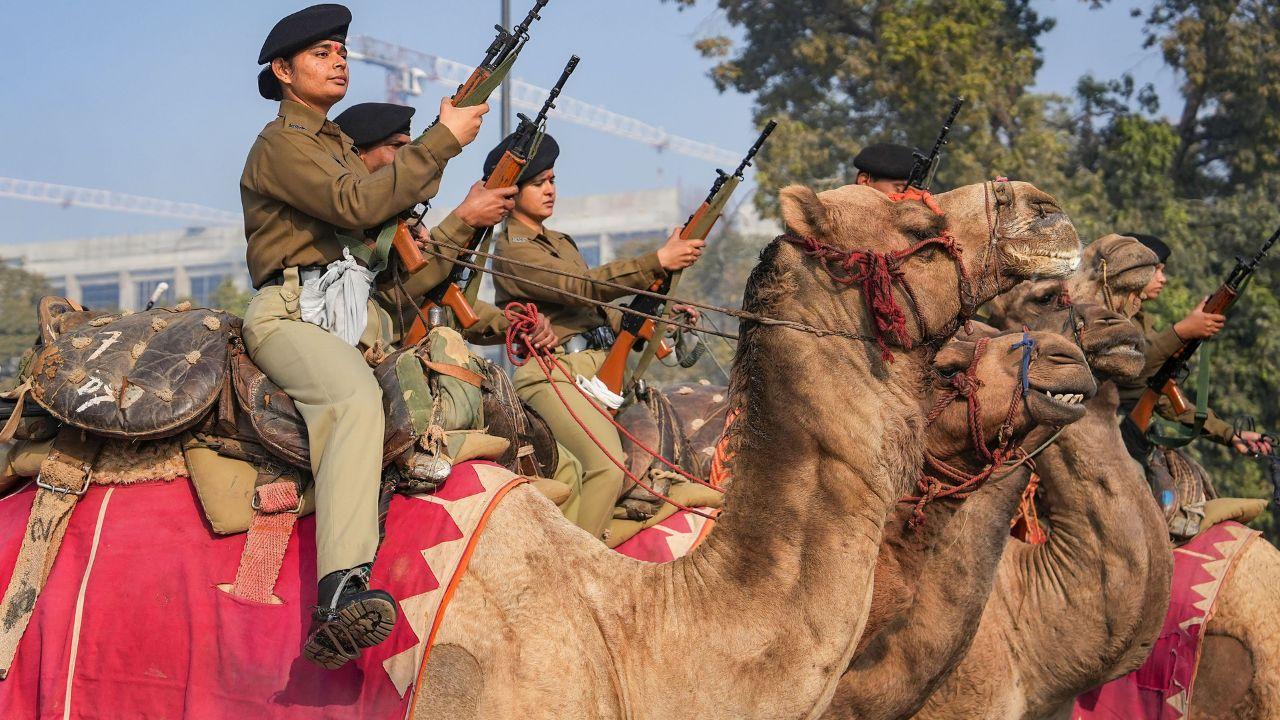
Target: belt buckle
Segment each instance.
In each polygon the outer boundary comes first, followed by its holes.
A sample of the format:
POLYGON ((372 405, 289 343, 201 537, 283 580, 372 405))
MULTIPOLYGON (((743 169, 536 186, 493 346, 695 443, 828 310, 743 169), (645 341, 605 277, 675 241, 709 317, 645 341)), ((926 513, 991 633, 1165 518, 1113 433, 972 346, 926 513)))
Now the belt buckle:
POLYGON ((68 495, 83 496, 86 492, 91 483, 92 472, 91 468, 86 467, 84 481, 82 485, 78 490, 74 489, 61 487, 50 484, 42 480, 42 473, 38 474, 35 482, 38 488, 50 491, 63 496, 68 495))

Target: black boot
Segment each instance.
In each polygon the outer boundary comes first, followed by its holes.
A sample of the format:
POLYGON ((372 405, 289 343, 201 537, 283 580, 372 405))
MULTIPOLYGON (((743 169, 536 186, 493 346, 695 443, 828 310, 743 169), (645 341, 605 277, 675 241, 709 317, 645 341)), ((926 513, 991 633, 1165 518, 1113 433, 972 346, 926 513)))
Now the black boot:
POLYGON ((386 591, 368 589, 370 566, 363 565, 356 568, 327 574, 319 582, 318 601, 313 616, 312 630, 303 649, 306 658, 328 669, 338 669, 348 661, 359 656, 361 649, 378 644, 388 637, 395 625, 397 614, 395 601, 386 591))

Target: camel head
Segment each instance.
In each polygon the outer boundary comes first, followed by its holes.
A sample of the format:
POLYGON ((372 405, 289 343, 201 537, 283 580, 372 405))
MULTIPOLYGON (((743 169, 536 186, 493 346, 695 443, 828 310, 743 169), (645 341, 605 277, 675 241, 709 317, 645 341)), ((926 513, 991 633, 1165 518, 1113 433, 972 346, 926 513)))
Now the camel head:
MULTIPOLYGON (((926 341, 940 342, 954 333, 957 319, 971 314, 978 306, 1022 280, 1034 278, 1064 278, 1076 269, 1081 249, 1074 227, 1053 198, 1025 182, 1000 181, 963 187, 934 198, 943 215, 936 214, 924 201, 908 200, 896 202, 869 187, 853 185, 818 193, 799 185, 782 189, 780 199, 783 220, 791 235, 842 252, 904 253, 920 242, 949 234, 969 282, 963 287, 957 262, 944 242, 925 244, 912 254, 890 258, 890 266, 901 272, 894 286, 900 303, 908 316, 917 311, 920 317, 907 321, 908 329, 926 341)), ((857 292, 840 303, 862 303, 857 292)))
MULTIPOLYGON (((936 379, 930 393, 930 407, 957 386, 956 378, 969 372, 980 382, 971 391, 977 399, 978 418, 990 452, 1001 444, 1000 430, 1014 407, 1009 436, 1019 440, 1037 425, 1061 426, 1080 420, 1085 414, 1084 401, 1096 394, 1097 386, 1082 352, 1072 341, 1055 332, 1031 331, 1026 336, 1032 343, 1027 374, 1028 388, 1025 397, 1019 398, 1025 345, 1022 331, 997 333, 994 329, 975 323, 976 331, 950 341, 941 348, 933 364, 936 379)), ((973 452, 966 399, 962 395, 943 409, 929 428, 926 445, 939 457, 973 452)))
POLYGON ((1095 375, 1100 379, 1132 379, 1142 371, 1144 363, 1144 341, 1140 330, 1125 317, 1094 301, 1077 301, 1066 292, 1065 282, 1058 280, 1025 281, 987 304, 989 320, 996 327, 1011 331, 1027 327, 1034 330, 1058 333, 1078 343, 1095 375))
POLYGON ((1127 317, 1132 317, 1141 306, 1140 293, 1154 275, 1159 261, 1155 253, 1133 237, 1111 234, 1097 240, 1086 247, 1083 254, 1080 272, 1067 283, 1072 299, 1098 303, 1127 317))

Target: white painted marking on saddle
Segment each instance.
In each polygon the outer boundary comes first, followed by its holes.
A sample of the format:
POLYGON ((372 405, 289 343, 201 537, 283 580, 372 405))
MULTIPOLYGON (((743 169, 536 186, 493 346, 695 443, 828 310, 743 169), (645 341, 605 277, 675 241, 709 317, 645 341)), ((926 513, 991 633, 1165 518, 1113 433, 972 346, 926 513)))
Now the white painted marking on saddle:
POLYGON ((105 333, 105 338, 97 350, 88 357, 86 361, 91 361, 97 358, 109 347, 116 342, 117 342, 122 333, 119 331, 113 331, 111 332, 105 333))
POLYGON ((87 409, 103 402, 114 402, 116 398, 112 389, 109 385, 94 376, 90 376, 88 380, 75 391, 81 396, 93 394, 92 397, 75 409, 77 413, 83 412, 87 409))

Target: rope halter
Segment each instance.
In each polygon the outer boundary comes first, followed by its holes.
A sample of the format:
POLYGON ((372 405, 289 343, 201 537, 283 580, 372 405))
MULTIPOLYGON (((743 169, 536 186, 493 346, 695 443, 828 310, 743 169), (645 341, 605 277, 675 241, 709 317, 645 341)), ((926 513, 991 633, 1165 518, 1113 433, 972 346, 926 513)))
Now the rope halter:
POLYGON ((990 337, 977 339, 973 358, 965 371, 947 378, 951 387, 941 395, 926 418, 926 427, 932 425, 945 409, 962 396, 966 401, 971 445, 987 462, 977 473, 970 474, 937 457, 926 448, 924 455, 924 466, 917 480, 917 495, 902 498, 900 502, 914 505, 908 526, 915 530, 925 522, 924 507, 935 499, 951 497, 961 501, 977 490, 1011 457, 1022 450, 1013 443, 1013 427, 1018 407, 1024 400, 1029 388, 1029 371, 1036 344, 1024 328, 1022 339, 1012 347, 1022 349, 1018 382, 1015 386, 1005 417, 997 432, 995 451, 989 448, 983 428, 980 399, 977 391, 984 384, 977 376, 977 368, 989 345, 990 337))

